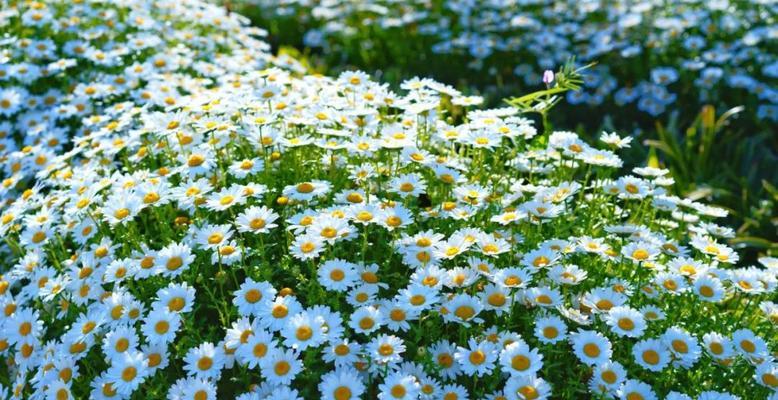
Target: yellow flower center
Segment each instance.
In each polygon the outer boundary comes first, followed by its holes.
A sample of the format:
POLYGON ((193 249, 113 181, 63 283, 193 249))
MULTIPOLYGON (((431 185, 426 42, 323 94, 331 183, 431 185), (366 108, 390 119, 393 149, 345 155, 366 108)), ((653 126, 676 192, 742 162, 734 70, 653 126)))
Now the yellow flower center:
POLYGON ((277 362, 274 367, 274 371, 276 375, 280 376, 284 376, 289 373, 291 369, 291 365, 286 361, 281 361, 277 362))
POLYGON ((527 370, 530 366, 530 359, 523 355, 517 355, 512 358, 511 363, 512 368, 518 371, 523 371, 527 370))
POLYGON ((479 365, 483 364, 486 360, 486 356, 484 352, 480 350, 476 350, 476 351, 471 352, 469 356, 469 361, 474 365, 479 365))
POLYGON ((744 351, 748 353, 752 353, 755 352, 756 348, 755 344, 751 341, 746 339, 740 342, 740 346, 744 351))
POLYGON ((156 333, 161 335, 166 334, 169 330, 170 326, 168 322, 164 320, 159 320, 155 325, 154 329, 156 333))
POLYGON ((633 330, 635 326, 634 322, 631 319, 627 318, 620 318, 617 323, 618 327, 622 329, 622 330, 629 331, 633 330))
POLYGON ((390 394, 395 398, 401 398, 405 397, 407 391, 406 391, 405 387, 400 384, 398 384, 393 386, 390 390, 390 394))
POLYGON ((114 212, 114 216, 115 218, 120 220, 125 218, 130 215, 130 210, 127 208, 120 208, 114 212))
POLYGON ((305 194, 310 193, 314 190, 314 186, 310 183, 307 182, 297 185, 297 191, 305 194))
POLYGON ((466 321, 472 318, 475 314, 475 310, 470 306, 466 305, 461 305, 463 306, 459 306, 454 312, 454 315, 463 320, 466 321))
POLYGON ((313 330, 308 326, 302 326, 297 328, 295 335, 298 340, 303 341, 309 340, 312 336, 313 334, 313 330))
POLYGON ((121 374, 122 379, 126 382, 130 382, 135 379, 137 375, 137 371, 135 367, 129 366, 124 369, 121 374))
POLYGON ((654 350, 649 349, 649 350, 644 351, 642 354, 642 358, 645 363, 652 365, 656 365, 660 362, 660 357, 658 353, 654 350))
POLYGON ((197 366, 201 371, 205 371, 210 369, 213 365, 213 359, 207 356, 204 356, 197 361, 197 366))
POLYGON ((171 271, 173 271, 177 269, 183 265, 183 261, 181 257, 177 256, 174 256, 169 259, 166 264, 166 268, 171 271))
POLYGON ((599 356, 601 352, 600 347, 593 343, 588 343, 584 345, 583 350, 584 354, 588 356, 589 357, 594 358, 599 356))
POLYGON ((542 333, 545 338, 549 339, 553 339, 557 337, 558 335, 558 329, 552 326, 548 326, 544 328, 543 327, 542 333))
POLYGON ((340 386, 335 389, 333 393, 333 397, 337 400, 347 400, 351 399, 352 395, 352 393, 350 389, 346 386, 340 386))
POLYGON ((648 259, 649 255, 648 251, 644 249, 637 249, 632 253, 632 257, 637 260, 640 261, 644 261, 648 259))
POLYGON ((257 289, 252 288, 247 291, 244 296, 246 301, 252 304, 253 304, 259 301, 262 297, 262 296, 261 292, 257 289))
POLYGON ((278 304, 274 306, 272 310, 272 314, 274 318, 283 318, 287 316, 288 314, 288 309, 285 305, 281 304, 278 304))
POLYGON ((252 230, 258 230, 263 228, 266 226, 266 222, 264 219, 260 218, 256 218, 252 220, 251 220, 249 224, 249 225, 252 230))

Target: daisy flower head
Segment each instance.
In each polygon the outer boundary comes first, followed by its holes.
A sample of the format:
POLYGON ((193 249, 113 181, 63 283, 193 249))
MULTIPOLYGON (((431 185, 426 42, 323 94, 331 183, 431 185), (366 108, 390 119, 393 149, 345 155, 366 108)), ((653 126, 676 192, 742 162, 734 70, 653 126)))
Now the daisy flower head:
POLYGON ((569 285, 578 285, 587 278, 588 274, 585 270, 575 265, 571 264, 560 265, 558 264, 553 267, 549 270, 548 275, 555 283, 569 285))
POLYGON ((140 198, 134 195, 114 195, 108 199, 101 209, 101 213, 105 221, 113 226, 121 224, 126 224, 130 221, 141 211, 144 206, 140 198))
POLYGON ((567 337, 567 326, 562 319, 555 315, 550 315, 546 316, 540 316, 536 318, 534 333, 536 338, 542 343, 547 344, 551 344, 559 342, 563 340, 567 337))
POLYGON ((735 353, 735 351, 732 340, 717 332, 709 332, 704 334, 702 338, 703 346, 707 353, 716 360, 725 360, 731 358, 735 353))
POLYGON ((604 336, 597 331, 578 330, 577 332, 570 334, 569 338, 573 347, 574 353, 580 361, 588 365, 596 365, 610 361, 612 354, 612 346, 610 341, 604 336))
POLYGON ((141 330, 147 341, 152 344, 166 344, 170 343, 175 339, 176 333, 179 329, 181 324, 181 318, 179 314, 173 313, 164 308, 161 309, 151 310, 148 315, 144 320, 141 330))
POLYGON ((282 192, 283 196, 291 200, 306 202, 308 202, 326 195, 331 191, 331 185, 328 181, 315 180, 313 181, 303 182, 296 185, 290 185, 285 187, 282 192))
POLYGON ((498 357, 496 345, 488 341, 482 341, 480 342, 473 338, 469 338, 467 347, 459 347, 454 355, 454 357, 459 364, 463 373, 470 376, 482 376, 491 373, 494 368, 498 357))
POLYGON ((260 363, 262 375, 270 382, 279 385, 289 385, 302 370, 302 363, 299 359, 299 353, 295 350, 285 350, 278 348, 270 351, 268 355, 260 363))
POLYGON ((216 385, 207 379, 199 378, 189 378, 184 390, 183 399, 200 400, 216 400, 216 385))
POLYGON ((502 138, 499 133, 486 129, 481 129, 477 130, 469 130, 462 139, 462 142, 475 148, 492 150, 500 145, 502 138))
POLYGON ((542 308, 551 308, 561 306, 563 300, 561 292, 558 289, 549 287, 534 287, 529 289, 525 292, 525 296, 528 302, 542 308))
POLYGON ((157 298, 153 304, 152 302, 152 309, 166 308, 170 311, 176 313, 187 313, 192 310, 195 299, 195 288, 185 283, 181 284, 172 284, 173 283, 164 288, 160 289, 157 293, 157 298))
POLYGON ((652 261, 659 255, 660 251, 654 246, 652 244, 640 242, 633 242, 622 248, 621 253, 626 258, 636 263, 640 263, 652 261))
POLYGON ((305 261, 317 258, 325 248, 325 241, 320 235, 308 234, 302 234, 304 235, 299 235, 295 238, 290 247, 290 252, 293 257, 301 261, 305 261))
POLYGON ((441 395, 445 399, 468 399, 469 395, 467 390, 464 386, 457 384, 448 384, 439 389, 436 388, 427 381, 422 383, 421 390, 422 395, 428 396, 430 395, 429 391, 432 390, 432 392, 441 395))
POLYGON ((109 359, 115 358, 126 352, 135 352, 139 343, 139 339, 135 330, 135 329, 128 326, 120 326, 107 333, 103 339, 103 351, 109 359))
POLYGON ((428 349, 431 355, 434 363, 442 377, 449 379, 453 378, 462 373, 460 365, 456 360, 455 355, 457 351, 457 346, 445 340, 436 342, 428 349))
POLYGON ((395 372, 386 376, 382 384, 378 385, 378 398, 382 400, 410 400, 418 398, 420 387, 418 380, 413 376, 399 372, 395 372))
POLYGON ((634 338, 641 337, 647 326, 642 313, 629 307, 621 306, 612 308, 609 310, 605 317, 605 321, 610 327, 613 332, 620 336, 625 336, 634 338))
POLYGON ((229 242, 233 234, 233 232, 230 225, 216 225, 206 224, 197 230, 196 231, 194 241, 198 247, 211 250, 218 250, 219 247, 224 245, 229 242))
POLYGON ((246 316, 250 315, 257 316, 262 308, 263 303, 269 302, 274 298, 277 292, 275 288, 270 283, 263 281, 257 282, 248 277, 236 292, 232 303, 237 307, 240 315, 246 316))
POLYGON ((199 146, 191 150, 190 154, 179 153, 177 159, 179 163, 179 170, 191 178, 199 176, 208 175, 211 170, 216 166, 216 156, 209 146, 199 146))
POLYGON ((605 387, 607 391, 615 391, 626 378, 627 372, 623 365, 617 362, 608 362, 596 365, 593 371, 593 379, 597 385, 605 387))
POLYGON ((43 334, 44 328, 44 324, 39 318, 39 313, 33 309, 27 308, 16 310, 6 321, 3 328, 3 338, 6 338, 9 345, 15 344, 20 347, 23 344, 31 344, 37 341, 39 337, 43 334))
POLYGON ((396 203, 396 206, 383 208, 380 216, 379 217, 380 224, 385 228, 390 231, 402 229, 413 223, 413 215, 411 211, 396 203))
POLYGON ((318 274, 319 283, 328 290, 339 291, 345 291, 356 283, 358 278, 356 265, 344 260, 336 259, 327 261, 319 267, 318 274))
POLYGON ((352 365, 359 360, 359 355, 362 350, 362 346, 358 343, 349 341, 345 339, 343 340, 335 340, 331 341, 328 347, 324 350, 323 359, 328 362, 333 362, 337 368, 344 367, 350 365, 352 365))
POLYGON ((508 289, 525 288, 532 280, 533 271, 529 269, 514 267, 508 267, 510 268, 496 269, 491 279, 497 284, 508 289))
POLYGON ((252 328, 251 333, 245 341, 240 343, 235 354, 236 358, 241 364, 251 368, 257 367, 268 354, 271 350, 276 349, 278 345, 272 334, 264 330, 253 330, 252 328))
POLYGON ((213 379, 217 379, 221 376, 221 371, 224 366, 225 358, 224 350, 219 346, 215 346, 211 343, 205 342, 198 346, 190 348, 187 352, 184 358, 185 363, 184 368, 189 376, 200 378, 213 379))
POLYGON ((318 388, 323 400, 344 400, 359 399, 366 390, 365 386, 355 371, 347 370, 329 372, 323 376, 318 386, 318 388))
POLYGON ((324 319, 318 316, 313 315, 308 312, 304 311, 295 315, 288 319, 281 333, 284 340, 283 342, 285 346, 302 351, 310 347, 317 347, 323 343, 325 339, 324 328, 324 319))
POLYGON ((669 270, 678 274, 694 278, 699 277, 699 274, 705 271, 707 266, 701 262, 692 258, 684 257, 679 257, 671 260, 667 265, 669 270))
POLYGON ((175 277, 180 275, 189 268, 189 265, 194 261, 195 257, 191 249, 188 245, 181 243, 171 243, 160 250, 156 256, 157 260, 157 264, 161 274, 166 277, 175 277))
POLYGON ((413 173, 414 174, 409 174, 403 175, 393 178, 389 185, 392 192, 396 193, 403 198, 408 197, 417 197, 426 190, 426 184, 421 175, 413 173))
POLYGON ((264 206, 253 206, 246 209, 237 217, 235 222, 239 232, 260 234, 265 234, 269 233, 271 229, 277 227, 276 221, 280 216, 272 210, 264 206))
POLYGON ((778 392, 778 365, 774 362, 767 361, 758 365, 755 370, 754 377, 756 381, 761 385, 768 388, 773 390, 774 392, 778 392))
POLYGON ((521 263, 524 267, 537 269, 550 267, 559 260, 560 256, 556 251, 549 249, 538 249, 525 254, 521 259, 521 263))
POLYGON ((480 300, 476 297, 465 294, 461 294, 455 296, 447 302, 440 306, 441 312, 445 320, 461 324, 468 326, 472 323, 479 323, 483 321, 478 315, 483 309, 483 305, 480 300))
POLYGON ((494 311, 499 315, 509 311, 513 303, 513 298, 506 289, 494 284, 487 284, 479 295, 482 303, 485 309, 494 311))
POLYGON ((748 329, 740 329, 732 333, 732 342, 735 348, 742 356, 752 360, 761 360, 766 358, 769 352, 767 345, 764 339, 758 336, 752 331, 748 329))
POLYGON ((389 363, 396 363, 402 360, 402 354, 406 348, 402 340, 398 337, 391 335, 379 335, 366 345, 366 351, 370 354, 371 358, 382 364, 389 363))
POLYGON ((637 364, 650 371, 657 372, 661 371, 671 362, 671 355, 662 341, 657 339, 648 339, 636 343, 632 348, 632 354, 637 364))
POLYGON ((152 345, 148 345, 141 346, 141 351, 146 357, 148 360, 149 375, 153 375, 158 370, 166 368, 170 361, 170 356, 168 352, 167 345, 162 344, 152 345))
POLYGON ((288 320, 299 313, 304 309, 301 304, 294 296, 288 295, 283 296, 279 295, 272 301, 262 302, 259 307, 258 316, 260 325, 275 332, 281 331, 285 327, 288 320))
POLYGON ((349 325, 355 332, 369 335, 379 329, 383 322, 384 317, 378 308, 369 306, 363 306, 355 310, 351 315, 349 325))
POLYGON ((672 295, 677 295, 686 292, 688 289, 688 282, 683 276, 667 272, 661 272, 654 276, 654 283, 663 291, 672 295))
POLYGON ((675 358, 674 364, 685 368, 689 368, 695 364, 700 357, 701 353, 701 349, 696 338, 692 336, 689 332, 677 326, 672 326, 665 331, 661 338, 667 348, 675 358))
POLYGON ((352 233, 352 228, 346 218, 338 217, 330 215, 324 215, 314 220, 315 221, 308 227, 307 234, 319 237, 325 242, 329 244, 333 244, 340 240, 348 238, 352 233))
POLYGON ((52 398, 60 400, 69 400, 75 398, 72 393, 69 385, 61 379, 57 379, 50 384, 46 391, 48 398, 52 398))
POLYGON ((651 387, 651 386, 646 383, 633 379, 628 379, 622 383, 616 394, 620 400, 630 400, 634 399, 651 400, 657 400, 658 398, 651 387))
POLYGON ((511 376, 506 383, 504 391, 507 399, 510 400, 528 400, 533 399, 542 400, 550 398, 552 393, 550 384, 545 381, 545 380, 534 375, 517 375, 515 376, 511 376))
POLYGON ((500 364, 504 372, 508 372, 511 376, 528 375, 534 375, 543 365, 542 361, 543 357, 536 349, 531 349, 524 341, 512 343, 503 349, 499 358, 500 364))
POLYGON ((262 159, 254 158, 247 158, 242 160, 238 160, 232 163, 229 168, 229 171, 231 175, 239 179, 242 179, 250 175, 252 175, 262 171, 264 168, 264 163, 262 159))
POLYGON ((617 148, 622 148, 629 147, 631 142, 633 138, 629 136, 621 137, 618 133, 614 132, 610 132, 610 133, 603 131, 600 137, 601 141, 609 145, 613 146, 617 148))
POLYGON ((619 196, 628 199, 641 199, 651 194, 651 190, 648 183, 643 179, 632 176, 626 176, 618 179, 616 183, 619 192, 619 196))
POLYGON ((107 377, 113 389, 124 396, 128 396, 134 392, 148 376, 148 361, 141 352, 134 351, 124 353, 113 359, 107 373, 107 377))

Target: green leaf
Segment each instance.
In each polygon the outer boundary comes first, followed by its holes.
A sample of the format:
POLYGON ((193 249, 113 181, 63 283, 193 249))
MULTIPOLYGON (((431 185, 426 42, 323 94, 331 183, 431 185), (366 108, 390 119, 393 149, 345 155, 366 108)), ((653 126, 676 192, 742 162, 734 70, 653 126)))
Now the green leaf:
POLYGON ((739 248, 748 247, 758 248, 765 249, 778 249, 778 243, 772 242, 769 240, 763 238, 748 236, 744 237, 740 237, 734 238, 729 241, 731 245, 739 248))

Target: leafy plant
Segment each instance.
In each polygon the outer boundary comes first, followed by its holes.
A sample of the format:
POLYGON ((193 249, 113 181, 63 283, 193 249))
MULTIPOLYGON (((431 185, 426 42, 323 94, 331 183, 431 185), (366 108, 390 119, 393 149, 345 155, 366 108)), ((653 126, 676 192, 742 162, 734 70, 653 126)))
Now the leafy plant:
POLYGON ((544 90, 534 92, 518 97, 514 97, 506 100, 507 103, 517 108, 523 113, 537 113, 541 115, 543 126, 544 135, 547 136, 552 132, 552 126, 549 121, 549 113, 563 98, 561 95, 569 91, 575 91, 580 90, 583 80, 582 72, 587 69, 595 65, 595 63, 591 63, 580 67, 576 67, 575 58, 571 57, 560 69, 556 74, 546 71, 544 75, 544 82, 548 88, 544 90))
POLYGON ((677 117, 672 118, 666 126, 656 121, 656 139, 645 139, 645 144, 656 150, 649 153, 649 164, 668 168, 677 183, 676 194, 694 199, 706 198, 714 200, 716 204, 724 207, 732 214, 730 220, 738 221, 738 232, 741 237, 735 241, 742 246, 748 244, 758 249, 775 251, 778 247, 775 242, 776 234, 776 223, 773 218, 775 205, 775 186, 769 180, 774 178, 774 165, 778 161, 769 149, 770 145, 767 135, 747 135, 731 123, 745 108, 741 106, 731 108, 718 115, 712 105, 705 105, 689 126, 684 129, 679 126, 677 117))

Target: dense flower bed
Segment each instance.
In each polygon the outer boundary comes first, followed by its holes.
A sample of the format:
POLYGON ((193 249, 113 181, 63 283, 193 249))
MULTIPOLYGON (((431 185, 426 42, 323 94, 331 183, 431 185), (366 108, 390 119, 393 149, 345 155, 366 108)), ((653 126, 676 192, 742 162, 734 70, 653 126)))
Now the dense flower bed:
POLYGON ((179 106, 188 94, 215 86, 225 75, 277 65, 299 69, 293 60, 272 58, 267 51, 269 47, 261 38, 265 31, 245 26, 247 22, 234 14, 227 16, 223 8, 199 1, 183 0, 169 1, 134 0, 77 2, 65 1, 27 2, 13 6, 4 1, 0 17, 0 25, 7 34, 0 42, 0 150, 3 154, 2 167, 13 180, 4 182, 2 191, 15 184, 17 174, 32 174, 47 167, 56 154, 66 148, 72 137, 87 135, 103 120, 128 108, 162 109, 179 106), (20 151, 26 146, 35 146, 37 158, 26 157, 31 151, 20 151))
MULTIPOLYGON (((681 106, 685 113, 696 113, 703 104, 711 103, 728 108, 745 104, 752 119, 778 121, 778 90, 774 83, 778 75, 775 40, 778 36, 775 2, 768 1, 693 0, 689 1, 559 1, 539 0, 519 1, 423 0, 408 2, 377 0, 366 1, 244 0, 229 3, 260 5, 258 16, 271 26, 274 19, 301 21, 306 30, 303 40, 306 46, 323 49, 326 57, 339 58, 343 52, 354 59, 380 58, 382 53, 392 53, 386 67, 398 64, 401 68, 423 58, 429 67, 444 63, 460 75, 469 75, 447 56, 461 56, 472 70, 467 80, 475 84, 499 81, 523 81, 527 88, 539 85, 543 69, 555 69, 573 55, 582 63, 600 62, 588 76, 586 90, 569 93, 567 101, 596 107, 608 114, 613 114, 613 106, 619 106, 619 110, 634 109, 654 117, 667 114, 681 106)), ((295 28, 284 24, 281 29, 295 28)))
MULTIPOLYGON (((758 266, 740 265, 737 253, 725 243, 735 232, 715 223, 724 210, 667 194, 674 180, 663 169, 646 167, 624 172, 617 151, 631 145, 630 140, 608 132, 595 146, 566 131, 541 133, 513 108, 473 109, 480 100, 428 79, 407 80, 398 94, 360 72, 346 72, 336 78, 294 74, 295 62, 270 59, 262 42, 217 44, 246 31, 235 17, 224 17, 198 34, 202 48, 234 55, 206 62, 209 68, 182 67, 178 74, 140 80, 141 87, 177 82, 175 104, 149 103, 127 91, 92 102, 88 118, 57 119, 39 109, 48 128, 30 132, 20 127, 28 106, 3 116, 11 127, 0 154, 5 161, 0 210, 0 361, 0 398, 44 398, 295 399, 299 398, 350 399, 526 399, 599 397, 629 399, 778 399, 778 364, 774 361, 778 259, 763 257, 758 266), (58 126, 62 129, 59 148, 40 138, 58 126)), ((68 46, 54 27, 66 19, 92 28, 64 30, 63 35, 116 35, 132 13, 148 9, 163 54, 183 53, 175 65, 198 59, 199 50, 189 53, 170 37, 188 36, 185 27, 219 12, 195 1, 145 2, 73 3, 31 3, 4 26, 27 27, 29 9, 50 16, 48 24, 18 34, 53 35, 50 43, 58 49, 68 46)), ((77 89, 108 72, 86 60, 77 70, 56 76, 67 104, 78 99, 77 89)), ((18 91, 42 88, 16 76, 10 80, 18 91)), ((16 49, 13 66, 29 59, 16 49)), ((121 48, 125 41, 99 48, 121 48)))

